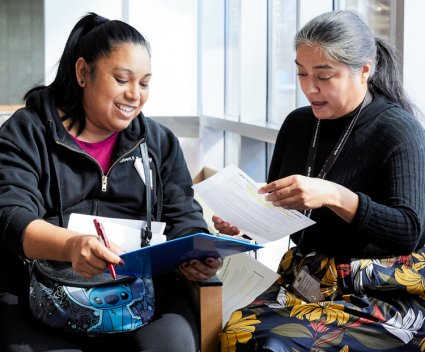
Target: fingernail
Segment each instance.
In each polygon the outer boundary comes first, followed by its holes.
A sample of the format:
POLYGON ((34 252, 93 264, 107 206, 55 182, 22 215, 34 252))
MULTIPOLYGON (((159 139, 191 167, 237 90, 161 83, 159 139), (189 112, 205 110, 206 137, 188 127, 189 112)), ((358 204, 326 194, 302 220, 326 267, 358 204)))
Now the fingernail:
POLYGON ((123 266, 124 265, 124 261, 121 259, 118 264, 119 266, 123 266))

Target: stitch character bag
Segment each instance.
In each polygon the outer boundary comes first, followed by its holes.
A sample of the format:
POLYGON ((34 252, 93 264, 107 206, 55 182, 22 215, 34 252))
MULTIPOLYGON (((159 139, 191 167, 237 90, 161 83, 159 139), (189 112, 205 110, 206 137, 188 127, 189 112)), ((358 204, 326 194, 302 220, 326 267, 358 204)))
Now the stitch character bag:
POLYGON ((73 332, 82 332, 94 334, 101 333, 112 333, 130 331, 134 330, 146 324, 152 319, 154 312, 154 290, 151 278, 144 278, 118 277, 117 280, 112 281, 109 274, 104 274, 92 279, 84 279, 73 273, 68 263, 40 261, 36 261, 33 265, 30 286, 30 308, 34 317, 46 325, 66 331, 73 332))

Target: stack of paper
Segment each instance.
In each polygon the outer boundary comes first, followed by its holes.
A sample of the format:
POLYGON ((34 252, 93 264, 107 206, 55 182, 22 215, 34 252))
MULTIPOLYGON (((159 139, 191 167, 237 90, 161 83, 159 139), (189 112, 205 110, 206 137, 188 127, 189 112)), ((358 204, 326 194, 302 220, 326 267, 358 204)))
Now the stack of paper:
POLYGON ((194 189, 208 206, 212 209, 214 213, 233 225, 238 227, 242 232, 247 234, 259 243, 265 243, 277 240, 310 226, 315 222, 298 211, 285 209, 281 207, 272 206, 271 202, 266 200, 264 195, 258 193, 259 188, 256 182, 251 179, 248 175, 234 165, 230 165, 203 181, 193 186, 194 189))

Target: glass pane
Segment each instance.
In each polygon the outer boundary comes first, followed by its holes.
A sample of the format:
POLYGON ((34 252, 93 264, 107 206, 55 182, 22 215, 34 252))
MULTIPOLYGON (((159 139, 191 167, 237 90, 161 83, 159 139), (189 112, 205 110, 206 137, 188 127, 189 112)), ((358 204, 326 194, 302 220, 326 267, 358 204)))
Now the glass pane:
POLYGON ((269 48, 269 89, 268 94, 269 98, 268 115, 268 122, 280 125, 288 113, 292 111, 295 107, 296 78, 294 60, 293 39, 296 33, 297 5, 297 0, 270 0, 270 7, 269 48))
POLYGON ((240 98, 240 20, 240 0, 227 0, 226 5, 226 45, 225 50, 226 54, 225 71, 225 113, 226 117, 235 120, 239 120, 240 110, 239 106, 240 98))
POLYGON ((241 77, 240 90, 240 121, 245 123, 262 125, 266 122, 267 104, 267 35, 268 3, 264 0, 251 0, 249 1, 241 1, 241 38, 240 45, 241 49, 240 54, 240 73, 241 77))
POLYGON ((396 23, 396 16, 397 2, 392 0, 346 0, 342 1, 338 1, 337 9, 341 9, 352 10, 358 12, 370 27, 372 31, 375 35, 385 39, 395 46, 396 44, 396 32, 397 28, 396 23))
POLYGON ((146 115, 195 115, 197 111, 196 91, 197 85, 196 57, 197 53, 196 41, 197 37, 197 5, 196 0, 186 1, 179 5, 173 0, 148 0, 140 1, 134 0, 129 2, 129 19, 131 24, 147 37, 152 47, 152 79, 150 83, 150 96, 143 110, 146 115), (174 29, 168 31, 163 31, 163 22, 174 29), (176 90, 176 85, 169 82, 177 82, 185 88, 176 90), (169 53, 180 53, 175 55, 169 53), (157 20, 162 17, 162 21, 157 20))
POLYGON ((200 45, 198 53, 199 76, 200 85, 198 86, 199 102, 199 113, 211 116, 222 117, 224 113, 224 58, 224 24, 225 20, 224 16, 225 12, 224 0, 203 0, 198 2, 199 9, 199 41, 200 45))

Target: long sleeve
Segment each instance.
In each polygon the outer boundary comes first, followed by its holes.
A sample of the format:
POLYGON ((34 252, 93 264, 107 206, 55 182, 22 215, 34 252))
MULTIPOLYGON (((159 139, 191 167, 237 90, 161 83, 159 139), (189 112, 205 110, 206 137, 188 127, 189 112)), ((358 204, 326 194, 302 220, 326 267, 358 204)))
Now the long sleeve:
MULTIPOLYGON (((327 180, 340 184, 359 195, 359 208, 352 223, 346 223, 328 208, 321 208, 313 211, 311 217, 317 223, 305 230, 301 245, 304 251, 320 251, 332 255, 357 256, 403 254, 411 252, 424 244, 425 216, 425 136, 424 129, 416 119, 405 111, 381 97, 377 97, 363 111, 354 129, 336 162, 327 176, 327 180)), ((270 169, 269 181, 293 174, 304 174, 309 145, 315 121, 310 108, 303 108, 297 110, 288 116, 283 125, 277 141, 270 169)), ((318 156, 315 168, 316 175, 338 139, 346 121, 342 119, 321 121, 318 156)), ((295 243, 301 238, 299 233, 294 236, 295 243)))

